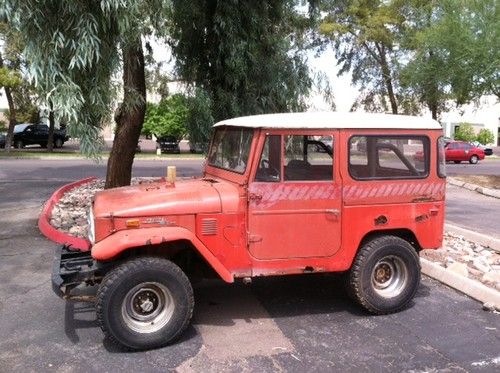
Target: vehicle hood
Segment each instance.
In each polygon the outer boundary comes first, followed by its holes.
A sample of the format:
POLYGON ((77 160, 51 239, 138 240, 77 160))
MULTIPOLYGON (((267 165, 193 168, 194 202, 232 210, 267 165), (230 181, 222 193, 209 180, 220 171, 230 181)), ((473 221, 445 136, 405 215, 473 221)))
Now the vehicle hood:
POLYGON ((137 217, 205 213, 221 213, 221 202, 219 194, 210 181, 196 179, 194 180, 181 180, 172 185, 164 181, 127 187, 116 188, 102 191, 97 193, 94 200, 94 218, 113 217, 137 217))

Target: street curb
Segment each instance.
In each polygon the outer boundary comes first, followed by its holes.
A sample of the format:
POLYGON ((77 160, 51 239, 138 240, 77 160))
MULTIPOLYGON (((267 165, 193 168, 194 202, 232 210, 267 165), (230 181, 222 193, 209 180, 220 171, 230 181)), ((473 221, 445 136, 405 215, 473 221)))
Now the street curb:
POLYGON ((500 311, 500 292, 499 292, 471 279, 463 277, 436 264, 424 258, 420 258, 422 273, 471 297, 483 303, 487 303, 496 309, 500 311))
POLYGON ((500 252, 500 240, 487 235, 466 229, 449 223, 445 223, 445 231, 449 232, 453 234, 462 236, 467 239, 483 246, 486 246, 490 248, 495 251, 500 252))
POLYGON ((464 188, 469 190, 474 191, 487 196, 500 199, 500 190, 497 190, 480 186, 478 185, 465 182, 456 179, 451 177, 447 177, 447 182, 451 184, 452 185, 464 188))
POLYGON ((70 235, 55 228, 50 224, 50 218, 53 208, 67 191, 86 183, 90 182, 96 179, 96 177, 90 177, 63 186, 56 190, 48 200, 46 201, 38 220, 38 226, 40 231, 44 236, 53 241, 58 243, 67 245, 73 248, 88 251, 90 248, 90 243, 88 240, 70 235))

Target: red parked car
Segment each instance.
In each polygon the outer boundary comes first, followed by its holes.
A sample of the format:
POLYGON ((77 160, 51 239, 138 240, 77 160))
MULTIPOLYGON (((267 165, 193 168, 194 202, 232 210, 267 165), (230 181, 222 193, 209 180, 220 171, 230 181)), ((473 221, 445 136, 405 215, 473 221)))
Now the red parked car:
POLYGON ((446 144, 445 149, 445 155, 446 161, 452 161, 458 164, 463 161, 467 161, 472 164, 477 164, 479 160, 483 160, 485 157, 485 153, 483 149, 474 146, 469 143, 460 141, 453 141, 446 144))

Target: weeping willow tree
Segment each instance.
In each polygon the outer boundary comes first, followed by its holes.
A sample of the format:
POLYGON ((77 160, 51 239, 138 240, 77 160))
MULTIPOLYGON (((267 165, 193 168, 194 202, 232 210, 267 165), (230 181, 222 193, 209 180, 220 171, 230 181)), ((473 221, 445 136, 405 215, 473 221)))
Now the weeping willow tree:
POLYGON ((112 112, 112 104, 118 93, 116 77, 121 70, 123 87, 121 102, 114 115, 116 125, 115 138, 108 162, 106 181, 107 188, 130 184, 132 165, 136 147, 144 119, 146 97, 145 76, 145 66, 142 41, 143 36, 162 26, 164 10, 168 2, 162 0, 91 0, 87 1, 69 0, 0 0, 0 17, 21 33, 25 46, 24 54, 28 62, 28 75, 39 91, 44 92, 43 100, 52 107, 57 118, 67 123, 70 135, 79 138, 82 152, 92 157, 98 157, 103 141, 100 134, 102 126, 109 119, 112 112))
POLYGON ((306 62, 305 49, 308 43, 307 32, 312 24, 309 14, 299 12, 298 6, 307 2, 295 0, 268 0, 264 1, 242 0, 227 1, 215 0, 196 0, 190 1, 174 0, 169 17, 170 21, 168 30, 169 42, 176 60, 177 74, 183 80, 195 86, 205 94, 212 107, 212 117, 217 120, 243 115, 302 110, 313 82, 306 62))

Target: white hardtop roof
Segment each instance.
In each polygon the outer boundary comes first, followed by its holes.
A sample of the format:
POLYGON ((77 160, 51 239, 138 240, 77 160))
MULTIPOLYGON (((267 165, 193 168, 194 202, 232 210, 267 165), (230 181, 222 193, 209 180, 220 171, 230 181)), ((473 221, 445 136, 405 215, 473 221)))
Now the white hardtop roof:
POLYGON ((346 128, 387 129, 442 129, 441 125, 433 119, 413 116, 373 113, 313 112, 303 112, 301 113, 288 113, 270 114, 247 116, 224 120, 214 124, 214 127, 223 126, 233 126, 238 127, 279 129, 284 128, 301 129, 346 128))

